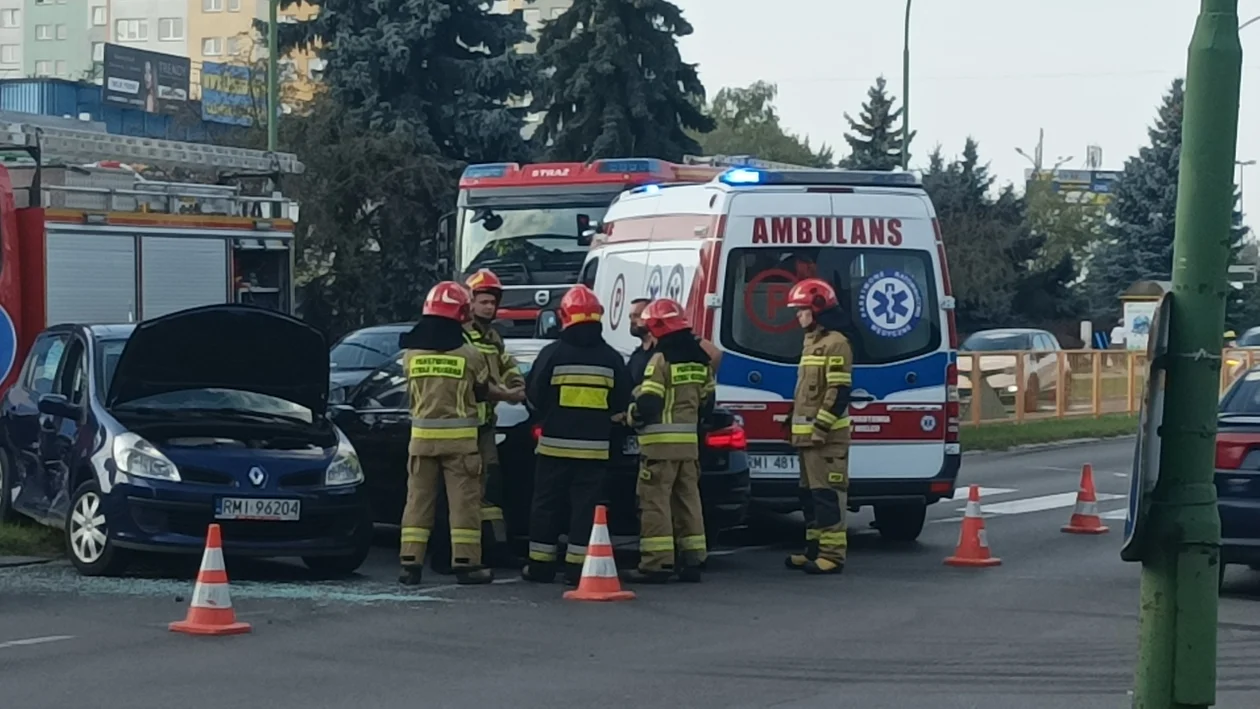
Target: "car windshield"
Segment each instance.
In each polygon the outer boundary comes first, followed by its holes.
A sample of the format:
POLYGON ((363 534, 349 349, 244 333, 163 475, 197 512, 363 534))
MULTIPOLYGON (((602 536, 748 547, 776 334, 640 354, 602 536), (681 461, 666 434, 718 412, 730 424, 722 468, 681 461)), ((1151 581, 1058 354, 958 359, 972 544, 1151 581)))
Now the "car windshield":
POLYGON ((1029 349, 1028 342, 1028 335, 1016 333, 990 332, 979 332, 971 335, 959 346, 959 351, 1019 351, 1029 349))
MULTIPOLYGON (((160 393, 127 401, 124 407, 128 409, 211 412, 217 411, 291 419, 308 423, 313 421, 313 414, 310 409, 290 401, 259 393, 217 388, 203 388, 160 393)), ((100 381, 100 391, 108 391, 127 340, 108 340, 100 343, 98 349, 100 381)))
POLYGON ((335 371, 370 370, 382 365, 397 353, 399 349, 400 332, 392 329, 388 330, 365 329, 348 334, 330 349, 330 367, 335 371))
POLYGON ((1238 347, 1260 347, 1260 328, 1252 328, 1243 333, 1236 343, 1238 347))
POLYGON ((608 206, 555 206, 542 208, 513 208, 509 209, 469 208, 462 210, 460 233, 460 266, 462 272, 469 273, 481 268, 489 268, 496 273, 505 285, 531 285, 568 284, 576 282, 589 247, 579 244, 580 232, 601 220, 608 206))
POLYGON ((1229 389, 1221 400, 1219 406, 1219 413, 1223 415, 1260 415, 1260 367, 1249 371, 1238 380, 1236 384, 1229 389))
POLYGON ((757 247, 732 249, 728 261, 724 301, 731 305, 722 309, 722 340, 729 349, 773 361, 796 364, 800 357, 803 339, 792 310, 786 307, 787 292, 795 282, 808 277, 824 278, 835 287, 847 324, 841 329, 850 339, 857 364, 881 364, 913 358, 936 350, 941 344, 940 319, 931 256, 925 251, 904 249, 812 247, 773 248, 757 247))

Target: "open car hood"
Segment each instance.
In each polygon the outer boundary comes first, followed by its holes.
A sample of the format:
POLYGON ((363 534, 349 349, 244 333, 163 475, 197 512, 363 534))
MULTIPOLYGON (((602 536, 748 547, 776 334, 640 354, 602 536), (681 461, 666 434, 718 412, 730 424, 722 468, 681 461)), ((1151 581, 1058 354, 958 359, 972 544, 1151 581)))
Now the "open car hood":
POLYGON ((178 312, 136 325, 121 354, 104 403, 110 408, 142 398, 173 391, 208 388, 239 390, 276 397, 309 408, 317 418, 326 412, 330 371, 327 340, 319 330, 289 315, 253 306, 231 304, 206 306, 178 312))

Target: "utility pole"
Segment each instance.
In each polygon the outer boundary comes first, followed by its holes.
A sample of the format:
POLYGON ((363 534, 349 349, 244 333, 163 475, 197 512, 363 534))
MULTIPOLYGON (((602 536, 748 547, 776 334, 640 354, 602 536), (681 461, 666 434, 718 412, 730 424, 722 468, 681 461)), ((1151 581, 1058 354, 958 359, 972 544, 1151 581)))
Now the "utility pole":
POLYGON ((1134 703, 1135 709, 1186 709, 1212 706, 1215 702, 1220 524, 1213 480, 1217 406, 1229 252, 1229 233, 1234 202, 1233 173, 1237 139, 1242 55, 1239 36, 1238 0, 1203 0, 1189 49, 1173 257, 1173 283, 1166 368, 1167 383, 1160 436, 1159 472, 1139 546, 1142 565, 1139 644, 1134 703))
POLYGON ((912 0, 906 0, 904 30, 903 63, 903 116, 901 162, 902 170, 908 170, 910 134, 910 34, 911 6, 912 0))
POLYGON ((268 101, 267 142, 268 150, 273 152, 277 151, 278 137, 279 97, 278 80, 278 10, 279 0, 269 0, 268 49, 268 101))

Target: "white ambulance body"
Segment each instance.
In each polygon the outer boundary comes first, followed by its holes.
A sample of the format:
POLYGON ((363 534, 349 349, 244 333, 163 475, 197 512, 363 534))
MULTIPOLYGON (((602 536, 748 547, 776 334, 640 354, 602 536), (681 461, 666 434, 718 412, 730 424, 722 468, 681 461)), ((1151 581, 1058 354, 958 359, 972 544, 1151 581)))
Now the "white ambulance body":
POLYGON ((952 497, 960 462, 955 328, 949 278, 934 209, 914 174, 827 170, 773 170, 735 168, 706 184, 643 186, 624 193, 612 205, 584 265, 580 280, 595 289, 606 307, 605 334, 611 345, 628 354, 639 343, 629 332, 627 311, 633 298, 671 297, 684 304, 696 331, 724 351, 718 378, 718 403, 739 415, 747 432, 754 503, 779 511, 798 509, 799 458, 785 441, 803 336, 785 302, 788 289, 800 278, 815 276, 828 280, 838 292, 841 307, 851 322, 846 331, 854 350, 850 508, 873 505, 881 534, 892 539, 915 539, 921 531, 928 504, 952 497))

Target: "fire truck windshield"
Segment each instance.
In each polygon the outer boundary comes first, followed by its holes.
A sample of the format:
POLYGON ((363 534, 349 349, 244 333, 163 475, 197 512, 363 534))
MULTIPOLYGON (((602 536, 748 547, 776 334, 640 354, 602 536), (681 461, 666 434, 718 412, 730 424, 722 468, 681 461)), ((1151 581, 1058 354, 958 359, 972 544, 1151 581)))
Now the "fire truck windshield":
POLYGON ((607 210, 607 206, 550 206, 539 208, 508 208, 478 207, 461 209, 458 253, 460 272, 467 274, 481 268, 490 268, 507 285, 543 285, 576 283, 588 248, 579 241, 580 233, 601 220, 607 210))

